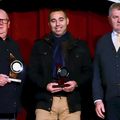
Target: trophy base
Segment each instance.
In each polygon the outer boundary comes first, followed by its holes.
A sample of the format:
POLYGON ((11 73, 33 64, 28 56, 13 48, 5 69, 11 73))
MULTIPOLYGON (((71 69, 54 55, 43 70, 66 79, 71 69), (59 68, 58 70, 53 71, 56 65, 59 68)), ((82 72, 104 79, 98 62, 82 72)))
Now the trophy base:
POLYGON ((71 85, 67 84, 62 84, 64 85, 55 85, 52 87, 56 88, 60 87, 64 88, 65 87, 69 87, 71 85))

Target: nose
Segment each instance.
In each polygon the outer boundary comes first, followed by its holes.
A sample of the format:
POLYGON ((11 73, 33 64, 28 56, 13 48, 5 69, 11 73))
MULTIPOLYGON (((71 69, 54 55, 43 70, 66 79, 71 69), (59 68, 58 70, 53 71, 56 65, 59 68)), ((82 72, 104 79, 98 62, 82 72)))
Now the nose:
POLYGON ((56 22, 57 27, 60 23, 59 21, 56 21, 56 22))

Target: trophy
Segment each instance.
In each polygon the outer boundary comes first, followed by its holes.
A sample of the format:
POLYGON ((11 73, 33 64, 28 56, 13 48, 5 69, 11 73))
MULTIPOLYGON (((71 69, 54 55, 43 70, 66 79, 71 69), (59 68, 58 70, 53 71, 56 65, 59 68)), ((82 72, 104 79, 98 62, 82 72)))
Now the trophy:
POLYGON ((23 68, 23 66, 22 62, 18 60, 14 57, 12 53, 10 53, 10 63, 11 61, 10 66, 9 79, 10 81, 17 82, 21 82, 21 80, 20 79, 16 79, 18 74, 21 72, 22 72, 23 68))
POLYGON ((69 73, 66 67, 58 67, 57 70, 57 77, 56 82, 59 84, 57 85, 52 86, 55 87, 68 87, 70 85, 64 83, 67 82, 69 79, 69 73))

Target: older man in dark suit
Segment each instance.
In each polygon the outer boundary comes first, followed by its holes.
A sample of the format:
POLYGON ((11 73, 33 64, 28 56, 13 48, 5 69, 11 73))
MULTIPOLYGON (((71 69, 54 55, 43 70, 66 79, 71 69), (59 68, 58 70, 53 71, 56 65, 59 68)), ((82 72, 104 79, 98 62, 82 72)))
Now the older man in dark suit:
POLYGON ((108 120, 120 120, 120 42, 118 39, 118 37, 120 33, 120 3, 115 3, 111 5, 109 11, 109 19, 111 24, 113 28, 113 31, 110 33, 108 33, 102 37, 99 41, 97 45, 94 63, 94 69, 93 88, 93 97, 95 105, 95 109, 98 116, 101 118, 108 120))

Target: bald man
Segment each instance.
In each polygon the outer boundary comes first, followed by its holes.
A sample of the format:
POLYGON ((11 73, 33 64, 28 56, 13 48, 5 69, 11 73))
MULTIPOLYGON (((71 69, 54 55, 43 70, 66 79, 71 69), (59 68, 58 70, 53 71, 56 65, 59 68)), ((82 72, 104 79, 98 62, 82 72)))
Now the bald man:
POLYGON ((23 80, 23 71, 20 71, 22 72, 18 74, 13 72, 10 67, 10 66, 13 61, 13 60, 17 60, 21 61, 22 64, 23 62, 22 58, 20 54, 18 45, 8 36, 8 30, 10 26, 10 20, 8 14, 2 9, 0 9, 0 120, 15 120, 18 112, 20 109, 20 94, 22 83, 18 83, 11 81, 10 77, 11 78, 23 80), (15 76, 12 75, 15 74, 15 76))

